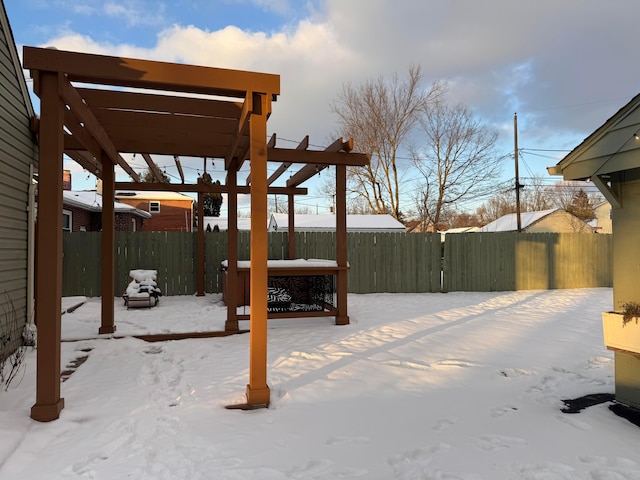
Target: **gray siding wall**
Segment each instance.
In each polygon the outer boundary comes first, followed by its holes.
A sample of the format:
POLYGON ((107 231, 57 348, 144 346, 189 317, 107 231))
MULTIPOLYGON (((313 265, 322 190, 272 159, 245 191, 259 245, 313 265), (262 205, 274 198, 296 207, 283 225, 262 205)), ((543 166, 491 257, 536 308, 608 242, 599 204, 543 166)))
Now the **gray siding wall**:
POLYGON ((27 301, 28 236, 28 211, 29 166, 36 157, 36 148, 29 126, 29 111, 21 87, 22 70, 15 67, 15 48, 3 5, 0 5, 0 360, 11 354, 22 343, 21 334, 26 321, 27 301))

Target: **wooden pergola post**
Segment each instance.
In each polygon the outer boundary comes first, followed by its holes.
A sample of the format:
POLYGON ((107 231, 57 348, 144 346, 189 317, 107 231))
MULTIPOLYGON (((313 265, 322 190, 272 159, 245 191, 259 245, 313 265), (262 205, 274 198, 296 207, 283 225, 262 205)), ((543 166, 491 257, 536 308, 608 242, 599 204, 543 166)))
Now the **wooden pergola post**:
POLYGON ((228 221, 227 236, 228 242, 227 251, 228 263, 226 275, 226 284, 225 301, 227 305, 227 318, 225 324, 225 331, 230 332, 238 332, 239 328, 237 315, 238 295, 237 287, 238 283, 238 271, 237 267, 238 257, 238 238, 237 215, 237 161, 234 159, 229 167, 227 176, 228 194, 228 221))
POLYGON ((60 397, 61 326, 62 264, 62 218, 63 188, 62 183, 64 106, 59 98, 58 93, 62 74, 43 71, 34 79, 41 103, 41 113, 39 136, 39 194, 37 241, 36 284, 35 309, 38 337, 36 384, 36 402, 31 409, 31 418, 38 421, 46 422, 57 419, 64 406, 64 399, 60 397))
POLYGON ((349 324, 349 318, 347 312, 347 277, 348 273, 347 266, 348 259, 347 244, 346 200, 346 165, 336 165, 336 257, 338 269, 337 278, 337 315, 335 320, 337 325, 345 325, 349 324))
POLYGON ((102 151, 101 159, 102 167, 102 183, 103 187, 102 196, 102 221, 101 244, 101 325, 98 330, 100 334, 110 334, 116 331, 114 319, 114 306, 115 288, 114 284, 115 274, 114 259, 115 237, 115 213, 114 209, 115 191, 114 184, 115 178, 114 165, 107 153, 102 151))
POLYGON ((264 94, 253 93, 253 108, 249 123, 249 129, 251 177, 251 235, 250 250, 251 262, 250 285, 250 379, 246 389, 247 402, 249 406, 267 406, 270 401, 270 392, 267 382, 267 294, 268 260, 267 203, 267 141, 266 122, 270 99, 264 94))
MULTIPOLYGON (((197 206, 198 227, 197 234, 197 280, 196 278, 197 286, 197 296, 204 296, 205 274, 205 244, 204 209, 204 194, 202 191, 198 191, 197 198, 198 205, 197 206)), ((204 185, 202 178, 198 178, 197 184, 200 186, 204 185)))
POLYGON ((289 194, 288 197, 288 258, 292 260, 296 258, 295 243, 295 208, 294 195, 289 194))

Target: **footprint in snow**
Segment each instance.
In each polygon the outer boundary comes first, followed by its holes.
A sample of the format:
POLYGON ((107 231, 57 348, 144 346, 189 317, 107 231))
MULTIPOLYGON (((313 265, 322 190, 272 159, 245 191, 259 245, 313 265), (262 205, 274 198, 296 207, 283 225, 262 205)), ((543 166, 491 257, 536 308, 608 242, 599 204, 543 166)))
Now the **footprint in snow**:
POLYGON ((362 446, 370 444, 370 438, 366 436, 335 436, 325 441, 326 445, 337 446, 362 446))
POLYGON ((591 426, 587 423, 577 420, 575 415, 556 415, 555 418, 559 421, 579 430, 584 431, 591 430, 591 426))
POLYGON ((455 421, 450 419, 441 419, 436 422, 436 423, 433 428, 433 430, 438 431, 445 431, 455 424, 455 421))
POLYGON ((513 413, 513 412, 518 410, 518 407, 513 405, 506 405, 502 406, 493 408, 490 412, 490 416, 493 418, 499 418, 509 413, 513 413))
POLYGON ((507 448, 524 446, 528 444, 526 440, 521 438, 508 436, 487 434, 480 436, 476 442, 476 446, 480 449, 488 452, 500 450, 507 448))

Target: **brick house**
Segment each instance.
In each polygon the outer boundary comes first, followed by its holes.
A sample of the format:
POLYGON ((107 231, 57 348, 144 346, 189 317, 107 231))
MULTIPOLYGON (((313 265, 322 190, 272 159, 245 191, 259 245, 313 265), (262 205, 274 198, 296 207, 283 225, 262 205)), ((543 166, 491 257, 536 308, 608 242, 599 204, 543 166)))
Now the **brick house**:
MULTIPOLYGON (((102 195, 96 191, 81 191, 63 190, 63 230, 71 232, 88 231, 100 231, 102 227, 102 195)), ((145 222, 151 218, 151 214, 137 209, 129 205, 116 201, 114 205, 115 217, 115 231, 138 231, 147 230, 145 222)))
POLYGON ((193 231, 193 208, 195 199, 189 196, 176 192, 117 191, 115 196, 118 201, 150 214, 150 218, 145 221, 145 231, 193 231))

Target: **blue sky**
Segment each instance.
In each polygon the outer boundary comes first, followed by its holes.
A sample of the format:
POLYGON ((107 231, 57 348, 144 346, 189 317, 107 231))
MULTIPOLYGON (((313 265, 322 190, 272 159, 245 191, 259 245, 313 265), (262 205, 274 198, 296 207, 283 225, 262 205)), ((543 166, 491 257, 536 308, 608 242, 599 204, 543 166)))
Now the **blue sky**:
MULTIPOLYGON (((55 46, 60 49, 280 73, 282 92, 269 123, 269 134, 277 133, 279 146, 292 147, 308 133, 313 145, 326 146, 337 136, 334 117, 329 108, 342 84, 405 72, 410 64, 421 64, 427 82, 447 80, 450 100, 465 103, 477 117, 500 132, 500 150, 506 154, 513 150, 513 112, 519 112, 519 146, 525 149, 520 168, 521 176, 546 175, 545 167, 554 164, 640 91, 635 0, 541 0, 534 2, 498 0, 424 0, 322 0, 306 1, 284 0, 178 0, 171 2, 140 0, 4 0, 19 50, 22 45, 55 46)), ((90 188, 93 181, 72 162, 75 189, 90 188)), ((320 214, 329 204, 310 186, 309 205, 321 204, 320 214)), ((507 163, 501 177, 513 177, 513 164, 507 163)))

